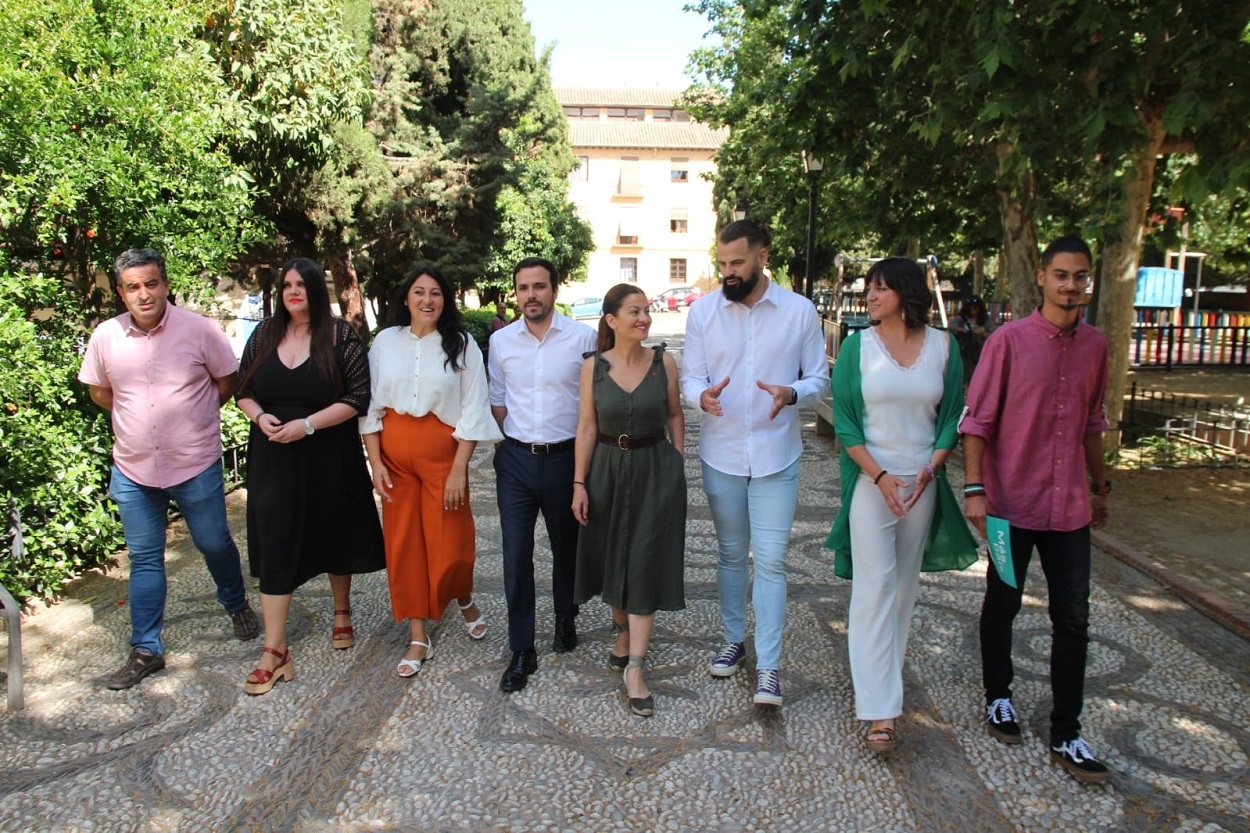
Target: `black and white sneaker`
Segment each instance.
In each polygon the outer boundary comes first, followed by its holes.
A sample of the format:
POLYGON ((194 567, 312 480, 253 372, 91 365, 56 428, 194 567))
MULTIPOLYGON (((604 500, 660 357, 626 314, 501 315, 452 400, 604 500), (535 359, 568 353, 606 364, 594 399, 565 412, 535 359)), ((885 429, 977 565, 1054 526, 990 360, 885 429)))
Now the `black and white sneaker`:
POLYGON ((986 707, 986 719, 985 723, 987 730, 991 736, 1003 743, 1011 745, 1016 745, 1022 743, 1022 734, 1015 709, 1009 698, 997 698, 986 707))
POLYGON ((1095 758, 1092 750, 1084 740, 1079 737, 1051 748, 1051 757, 1078 780, 1084 783, 1102 784, 1111 778, 1111 770, 1095 758))

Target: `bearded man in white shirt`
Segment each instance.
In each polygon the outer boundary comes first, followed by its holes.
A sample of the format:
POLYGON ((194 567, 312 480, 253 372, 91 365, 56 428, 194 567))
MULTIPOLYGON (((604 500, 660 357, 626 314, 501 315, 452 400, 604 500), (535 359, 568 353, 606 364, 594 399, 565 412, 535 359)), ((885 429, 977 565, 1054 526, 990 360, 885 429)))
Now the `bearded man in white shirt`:
POLYGON ((537 515, 542 512, 552 550, 552 577, 555 626, 552 647, 557 654, 575 649, 578 639, 574 622, 578 609, 573 600, 578 524, 572 511, 574 444, 578 415, 580 373, 585 353, 595 350, 596 332, 585 324, 567 318, 554 310, 560 276, 556 265, 542 258, 525 258, 514 268, 514 287, 522 316, 491 334, 488 355, 490 409, 505 436, 494 457, 502 539, 505 592, 508 607, 510 660, 499 683, 501 691, 521 691, 537 668, 535 640, 536 601, 533 554, 537 515))
POLYGON ((702 413, 699 450, 704 485, 718 540, 718 584, 725 645, 710 662, 712 676, 730 677, 745 660, 746 603, 749 551, 754 553, 753 607, 755 615, 756 687, 753 701, 759 705, 781 706, 782 697, 779 673, 786 600, 786 554, 797 502, 801 445, 797 405, 815 403, 829 382, 828 364, 818 315, 811 301, 772 282, 764 273, 771 239, 766 229, 747 219, 727 225, 718 235, 717 258, 723 286, 690 307, 683 356, 682 387, 685 398, 702 413))

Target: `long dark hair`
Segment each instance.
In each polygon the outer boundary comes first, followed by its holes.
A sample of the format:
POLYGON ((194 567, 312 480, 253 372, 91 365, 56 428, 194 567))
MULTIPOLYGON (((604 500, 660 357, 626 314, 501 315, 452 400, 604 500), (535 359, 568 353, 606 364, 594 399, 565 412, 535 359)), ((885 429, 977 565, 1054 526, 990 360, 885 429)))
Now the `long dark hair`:
POLYGON ((316 262, 308 258, 299 257, 286 261, 279 272, 279 301, 270 320, 262 324, 258 336, 256 355, 239 389, 243 395, 247 395, 251 379, 263 361, 277 349, 292 321, 290 314, 282 300, 282 285, 288 272, 295 271, 303 279, 309 314, 310 355, 315 366, 329 383, 333 398, 337 399, 342 394, 343 384, 335 350, 335 319, 332 312, 324 273, 316 262))
MULTIPOLYGON (((928 287, 924 272, 916 261, 903 257, 888 257, 873 263, 866 274, 865 283, 866 288, 878 279, 888 288, 899 294, 904 323, 909 328, 922 327, 928 323, 934 296, 928 287)), ((869 322, 875 324, 881 322, 869 322)))
POLYGON ((411 325, 412 317, 407 305, 407 295, 416 281, 423 275, 431 277, 441 290, 444 301, 443 309, 436 323, 436 327, 441 336, 442 344, 446 357, 445 366, 457 371, 463 370, 465 366, 463 355, 469 335, 463 316, 456 304, 453 290, 450 284, 437 268, 431 265, 421 265, 412 270, 398 288, 392 300, 392 323, 396 326, 407 327, 411 325))
POLYGON ((598 325, 597 350, 601 353, 613 348, 615 344, 615 332, 607 323, 607 315, 618 315, 621 307, 625 299, 634 294, 646 294, 635 284, 621 283, 612 287, 606 294, 602 303, 602 315, 598 325))

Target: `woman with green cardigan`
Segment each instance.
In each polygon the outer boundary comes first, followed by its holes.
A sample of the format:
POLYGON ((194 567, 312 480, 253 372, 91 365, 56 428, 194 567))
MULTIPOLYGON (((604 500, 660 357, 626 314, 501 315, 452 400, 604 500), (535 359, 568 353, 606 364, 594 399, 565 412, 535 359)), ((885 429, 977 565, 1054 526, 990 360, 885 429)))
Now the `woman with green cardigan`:
POLYGON ((902 713, 902 670, 920 570, 962 569, 977 560, 976 547, 942 469, 958 438, 957 424, 963 405, 963 370, 957 343, 946 333, 926 326, 933 299, 919 265, 907 258, 887 258, 874 264, 866 277, 871 328, 851 335, 841 347, 831 380, 836 435, 841 445, 841 507, 826 545, 835 551, 835 572, 844 578, 854 576, 848 626, 849 651, 858 718, 871 723, 864 742, 873 751, 891 751, 896 743, 896 720, 902 713))

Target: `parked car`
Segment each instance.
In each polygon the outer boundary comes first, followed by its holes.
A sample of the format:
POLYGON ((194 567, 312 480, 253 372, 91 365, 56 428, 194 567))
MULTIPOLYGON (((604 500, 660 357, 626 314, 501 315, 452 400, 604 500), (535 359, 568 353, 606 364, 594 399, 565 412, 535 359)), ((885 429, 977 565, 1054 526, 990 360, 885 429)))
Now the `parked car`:
POLYGON ((651 304, 653 311, 676 311, 682 307, 687 306, 705 293, 696 287, 685 286, 670 288, 656 295, 651 304))
POLYGON ((594 296, 586 296, 570 302, 571 316, 576 319, 591 318, 599 318, 602 313, 602 297, 594 296))

